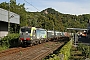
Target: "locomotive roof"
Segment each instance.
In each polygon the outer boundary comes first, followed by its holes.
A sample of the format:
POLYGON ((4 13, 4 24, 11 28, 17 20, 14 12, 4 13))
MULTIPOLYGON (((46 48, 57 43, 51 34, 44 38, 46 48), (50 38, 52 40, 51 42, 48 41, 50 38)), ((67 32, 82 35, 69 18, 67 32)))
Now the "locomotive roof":
POLYGON ((37 28, 37 30, 47 30, 45 29, 41 28, 37 28))
POLYGON ((55 32, 52 30, 53 31, 50 30, 46 32, 55 32))
MULTIPOLYGON (((33 27, 24 26, 22 27, 20 28, 31 28, 33 27)), ((34 28, 35 28, 35 27, 34 26, 34 28)))
POLYGON ((36 27, 31 27, 25 26, 20 28, 36 28, 38 30, 47 30, 42 28, 36 27))

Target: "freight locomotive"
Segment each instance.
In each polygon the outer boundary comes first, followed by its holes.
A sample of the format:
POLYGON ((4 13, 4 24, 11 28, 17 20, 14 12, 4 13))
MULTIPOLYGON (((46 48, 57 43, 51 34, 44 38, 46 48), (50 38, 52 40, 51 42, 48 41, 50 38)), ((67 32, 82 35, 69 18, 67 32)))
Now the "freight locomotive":
POLYGON ((20 39, 20 44, 25 45, 30 45, 37 44, 48 41, 50 38, 57 37, 61 36, 61 32, 55 31, 49 31, 45 29, 33 27, 21 27, 20 32, 20 36, 19 41, 20 39))

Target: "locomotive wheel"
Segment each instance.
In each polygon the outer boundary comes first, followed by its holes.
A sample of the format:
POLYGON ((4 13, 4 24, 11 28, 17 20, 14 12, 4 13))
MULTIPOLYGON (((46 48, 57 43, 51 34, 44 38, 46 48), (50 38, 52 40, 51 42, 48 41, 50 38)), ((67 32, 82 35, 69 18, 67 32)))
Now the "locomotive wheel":
POLYGON ((37 46, 39 44, 38 40, 37 42, 37 46))
POLYGON ((33 44, 30 44, 30 46, 33 46, 33 44))

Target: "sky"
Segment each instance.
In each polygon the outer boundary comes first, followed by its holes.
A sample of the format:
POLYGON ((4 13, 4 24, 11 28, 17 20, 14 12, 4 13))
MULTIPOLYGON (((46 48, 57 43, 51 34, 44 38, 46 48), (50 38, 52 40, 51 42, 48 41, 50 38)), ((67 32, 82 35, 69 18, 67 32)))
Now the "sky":
MULTIPOLYGON (((90 14, 90 0, 16 0, 16 2, 22 4, 25 3, 25 7, 27 11, 30 11, 31 12, 41 11, 47 8, 52 8, 55 9, 56 11, 59 11, 60 13, 63 13, 63 14, 71 14, 71 15, 82 15, 82 14, 90 14), (28 1, 26 2, 26 1, 28 1), (27 3, 27 2, 29 2, 27 3), (29 8, 27 9, 27 8, 29 8), (29 3, 29 4, 28 3, 29 3)), ((0 0, 0 3, 7 1, 6 2, 9 2, 10 0, 0 0)))

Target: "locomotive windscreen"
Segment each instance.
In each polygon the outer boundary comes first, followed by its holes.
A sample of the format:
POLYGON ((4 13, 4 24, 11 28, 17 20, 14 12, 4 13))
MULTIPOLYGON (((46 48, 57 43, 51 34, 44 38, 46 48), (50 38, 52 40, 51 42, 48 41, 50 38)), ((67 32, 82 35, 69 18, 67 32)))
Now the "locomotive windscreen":
POLYGON ((21 32, 26 32, 31 33, 31 28, 21 28, 21 32))

